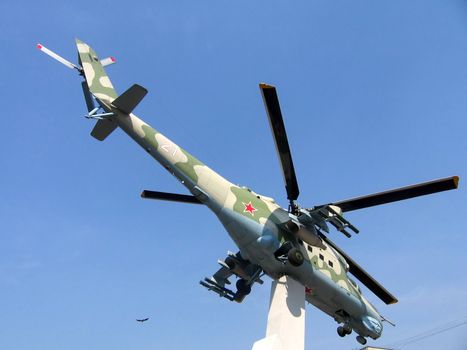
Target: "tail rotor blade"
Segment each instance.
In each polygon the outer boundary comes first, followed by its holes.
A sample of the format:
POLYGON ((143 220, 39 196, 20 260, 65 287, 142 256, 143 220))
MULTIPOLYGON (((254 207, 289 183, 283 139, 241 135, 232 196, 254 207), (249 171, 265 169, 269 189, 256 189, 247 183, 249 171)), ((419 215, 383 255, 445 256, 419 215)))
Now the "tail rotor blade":
POLYGON ((287 192, 288 199, 291 201, 295 201, 299 195, 299 189, 293 163, 290 149, 285 128, 282 116, 278 98, 275 87, 263 83, 259 85, 267 112, 277 151, 281 165, 287 192))
POLYGON ((105 67, 112 64, 116 63, 116 59, 113 57, 111 56, 100 60, 100 64, 101 63, 103 67, 105 67))
POLYGON ((50 50, 41 44, 40 43, 36 45, 37 48, 43 52, 56 60, 66 66, 71 69, 76 69, 81 72, 81 68, 72 63, 60 56, 54 52, 50 50))

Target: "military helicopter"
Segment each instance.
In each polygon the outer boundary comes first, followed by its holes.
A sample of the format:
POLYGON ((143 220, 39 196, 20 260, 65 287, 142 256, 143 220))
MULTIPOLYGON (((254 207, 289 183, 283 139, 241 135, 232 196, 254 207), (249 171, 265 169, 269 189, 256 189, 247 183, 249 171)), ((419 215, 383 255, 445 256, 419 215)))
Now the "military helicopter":
POLYGON ((317 205, 307 208, 298 205, 299 189, 277 94, 275 87, 267 84, 259 84, 282 170, 289 206, 283 209, 271 198, 258 194, 246 187, 240 187, 227 180, 132 113, 148 92, 144 87, 135 84, 119 96, 103 68, 116 60, 110 57, 101 60, 90 46, 77 39, 79 65, 74 64, 39 44, 39 49, 68 67, 75 70, 83 77, 82 88, 88 112, 85 117, 97 121, 90 135, 101 141, 119 127, 187 188, 191 195, 145 190, 140 196, 144 198, 205 205, 215 214, 239 249, 238 253, 229 253, 225 259, 218 261, 220 268, 210 277, 199 282, 202 286, 231 301, 242 302, 256 283, 262 284, 264 274, 276 280, 286 275, 302 284, 306 300, 333 318, 339 325, 337 329, 338 335, 343 337, 355 331, 358 343, 365 344, 367 338, 377 339, 381 336, 385 319, 363 295, 359 287, 349 276, 350 273, 386 304, 396 303, 397 299, 329 238, 329 224, 347 237, 360 231, 345 218, 342 213, 457 188, 459 178, 455 176, 350 199, 317 205), (232 275, 237 278, 235 291, 230 288, 232 275))

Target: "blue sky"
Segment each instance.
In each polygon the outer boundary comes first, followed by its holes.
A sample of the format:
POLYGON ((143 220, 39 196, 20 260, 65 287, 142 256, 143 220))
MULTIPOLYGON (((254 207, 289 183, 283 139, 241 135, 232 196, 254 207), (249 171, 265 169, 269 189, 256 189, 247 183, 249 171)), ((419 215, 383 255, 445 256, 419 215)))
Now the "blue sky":
MULTIPOLYGON (((223 300, 201 288, 197 282, 217 269, 216 260, 236 248, 218 221, 205 207, 140 200, 141 189, 183 192, 179 184, 119 130, 101 144, 89 136, 93 122, 84 119, 85 107, 77 75, 34 49, 37 41, 76 62, 75 36, 92 45, 101 56, 114 55, 119 63, 107 69, 118 92, 137 82, 150 91, 135 113, 227 178, 287 204, 280 171, 258 87, 259 81, 277 85, 301 191, 299 203, 309 206, 452 175, 461 175, 459 190, 355 212, 347 216, 362 232, 349 240, 334 233, 330 236, 401 300, 397 305, 387 306, 366 292, 382 314, 397 323, 397 328, 388 327, 378 344, 382 346, 467 316, 466 239, 464 220, 467 213, 463 177, 467 172, 467 2, 458 0, 326 1, 79 1, 1 1, 0 6, 0 91, 3 103, 3 133, 0 143, 0 349, 247 349, 264 334, 270 286, 256 286, 247 300, 240 305, 223 300), (150 316, 150 321, 142 325, 133 319, 150 316)), ((334 321, 309 305, 307 309, 307 349, 352 349, 357 346, 353 337, 338 338, 334 321)), ((465 350, 467 340, 465 326, 403 348, 465 350)))

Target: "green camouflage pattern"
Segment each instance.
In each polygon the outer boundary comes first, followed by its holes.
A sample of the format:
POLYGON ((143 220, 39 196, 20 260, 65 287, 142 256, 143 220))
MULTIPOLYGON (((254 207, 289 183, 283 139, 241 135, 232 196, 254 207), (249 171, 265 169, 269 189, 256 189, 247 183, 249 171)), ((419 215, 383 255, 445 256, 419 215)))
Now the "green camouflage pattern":
MULTIPOLYGON (((263 232, 272 233, 280 242, 296 238, 283 228, 283 224, 290 220, 288 211, 282 208, 272 199, 259 195, 247 188, 234 185, 132 113, 126 115, 111 104, 118 97, 94 50, 81 41, 76 40, 80 60, 85 78, 91 92, 106 111, 115 113, 112 119, 132 138, 181 182, 193 195, 198 196, 201 192, 210 199, 205 203, 217 214, 227 210, 236 213, 241 217, 263 227, 263 232)), ((313 252, 308 251, 305 255, 305 264, 309 264, 316 272, 324 275, 363 303, 372 310, 375 310, 362 295, 359 289, 350 281, 342 258, 330 247, 323 249, 312 247, 313 252), (324 255, 324 260, 319 258, 319 254, 324 255), (331 268, 329 260, 334 264, 331 268)), ((312 298, 313 294, 308 294, 307 298, 312 298)))
MULTIPOLYGON (((234 185, 228 181, 152 127, 133 114, 127 115, 112 107, 111 103, 117 95, 95 51, 83 42, 76 40, 80 59, 89 88, 93 95, 117 115, 115 119, 121 128, 126 132, 157 160, 163 164, 175 177, 191 190, 196 186, 209 196, 220 207, 229 209, 252 221, 262 225, 276 236, 281 243, 292 238, 290 233, 280 225, 290 220, 287 212, 271 199, 260 195, 247 188, 234 185), (251 213, 245 209, 248 203, 255 209, 251 213)), ((312 255, 308 250, 308 258, 306 262, 312 265, 314 269, 325 275, 357 298, 361 299, 361 293, 350 281, 344 267, 331 248, 327 248, 319 253, 325 256, 325 261, 321 260, 318 253, 312 255), (333 268, 328 263, 329 259, 333 261, 333 268)), ((314 251, 318 251, 318 248, 314 247, 314 251)))
POLYGON ((333 280, 336 284, 348 291, 353 295, 359 299, 361 294, 359 291, 352 283, 347 276, 347 272, 343 264, 330 247, 324 250, 317 247, 312 247, 312 252, 308 251, 310 262, 316 270, 325 275, 329 278, 333 280), (320 253, 324 258, 324 259, 319 258, 320 253), (331 266, 329 262, 333 263, 331 268, 331 266))
POLYGON ((90 92, 99 99, 110 103, 118 96, 98 57, 94 50, 88 45, 76 38, 76 43, 78 51, 78 56, 79 62, 83 70, 90 92))

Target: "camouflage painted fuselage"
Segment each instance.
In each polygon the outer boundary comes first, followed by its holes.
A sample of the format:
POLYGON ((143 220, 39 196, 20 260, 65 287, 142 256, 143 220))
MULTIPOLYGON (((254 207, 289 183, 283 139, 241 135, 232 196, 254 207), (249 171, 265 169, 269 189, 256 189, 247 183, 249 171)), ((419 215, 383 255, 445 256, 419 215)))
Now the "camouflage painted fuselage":
POLYGON ((114 113, 112 120, 137 143, 144 149, 183 185, 216 215, 240 250, 242 257, 259 266, 272 278, 276 279, 285 274, 289 275, 306 287, 306 300, 340 322, 347 322, 358 334, 378 339, 382 330, 381 322, 382 318, 372 305, 364 298, 356 284, 351 281, 347 275, 347 264, 343 258, 328 245, 326 250, 301 244, 301 248, 306 260, 299 268, 280 261, 274 257, 274 253, 285 239, 297 240, 280 225, 290 220, 288 211, 282 208, 271 199, 257 194, 247 188, 234 185, 132 113, 126 114, 112 105, 117 95, 96 54, 87 44, 77 40, 80 61, 89 89, 106 111, 114 113), (369 319, 375 319, 374 327, 368 326, 369 319))

